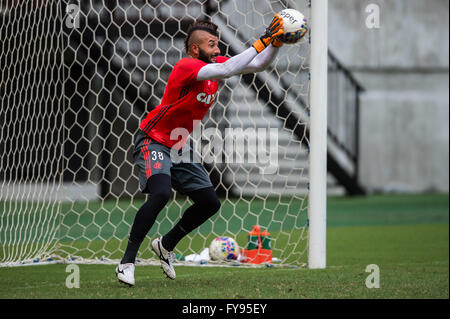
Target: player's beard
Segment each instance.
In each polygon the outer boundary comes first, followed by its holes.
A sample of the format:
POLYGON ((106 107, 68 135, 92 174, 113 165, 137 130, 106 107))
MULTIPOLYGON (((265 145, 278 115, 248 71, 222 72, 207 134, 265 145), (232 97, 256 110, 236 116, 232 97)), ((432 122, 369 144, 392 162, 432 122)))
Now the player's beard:
POLYGON ((206 63, 216 63, 212 60, 213 56, 214 58, 218 56, 216 55, 207 55, 203 50, 199 48, 199 54, 198 59, 199 59, 206 63))

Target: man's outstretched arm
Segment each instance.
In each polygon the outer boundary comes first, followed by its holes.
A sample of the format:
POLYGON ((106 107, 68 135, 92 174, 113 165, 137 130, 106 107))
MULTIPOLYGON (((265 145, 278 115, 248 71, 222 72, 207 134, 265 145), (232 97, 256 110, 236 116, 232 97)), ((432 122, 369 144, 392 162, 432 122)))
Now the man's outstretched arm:
POLYGON ((279 48, 270 45, 275 37, 283 32, 283 20, 276 14, 274 18, 264 34, 253 45, 253 46, 223 63, 215 63, 206 65, 200 69, 197 75, 197 80, 221 79, 236 75, 254 72, 258 72, 264 70, 273 60, 279 48))
POLYGON ((265 50, 260 53, 246 66, 245 66, 239 74, 244 74, 251 73, 260 72, 266 69, 272 62, 276 56, 279 50, 279 47, 274 46, 273 43, 272 44, 265 49, 265 50))

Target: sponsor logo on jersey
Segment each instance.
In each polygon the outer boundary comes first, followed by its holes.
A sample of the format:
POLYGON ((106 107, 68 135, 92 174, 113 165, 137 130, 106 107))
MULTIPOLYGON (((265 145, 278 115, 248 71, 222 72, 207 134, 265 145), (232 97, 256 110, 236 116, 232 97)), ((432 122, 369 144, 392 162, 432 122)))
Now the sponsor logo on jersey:
POLYGON ((216 94, 209 94, 209 95, 203 92, 201 93, 199 93, 196 98, 197 98, 198 101, 202 103, 209 104, 214 100, 216 94))

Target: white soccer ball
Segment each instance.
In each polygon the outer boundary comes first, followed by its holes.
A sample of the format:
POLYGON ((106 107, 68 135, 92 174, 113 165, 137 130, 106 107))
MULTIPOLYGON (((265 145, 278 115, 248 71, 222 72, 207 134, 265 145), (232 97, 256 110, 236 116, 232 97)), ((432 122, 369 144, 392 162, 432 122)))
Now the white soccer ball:
POLYGON ((212 241, 209 247, 209 254, 212 260, 218 261, 231 260, 237 260, 239 253, 239 247, 237 243, 233 238, 224 236, 225 237, 218 237, 213 240, 212 241))
POLYGON ((284 9, 277 14, 282 18, 284 23, 283 25, 284 33, 276 38, 284 43, 291 44, 298 42, 306 33, 308 29, 307 26, 307 21, 304 15, 300 12, 294 9, 284 9))

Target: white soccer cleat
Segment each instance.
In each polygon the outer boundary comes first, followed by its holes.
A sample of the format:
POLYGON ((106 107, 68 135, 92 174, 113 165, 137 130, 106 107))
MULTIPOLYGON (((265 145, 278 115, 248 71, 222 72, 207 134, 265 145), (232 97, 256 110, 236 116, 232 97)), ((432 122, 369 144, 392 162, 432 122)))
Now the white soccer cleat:
POLYGON ((123 283, 130 286, 134 286, 135 282, 134 274, 135 266, 133 263, 128 263, 124 264, 120 264, 117 266, 115 271, 119 282, 123 283))
POLYGON ((173 263, 175 259, 175 255, 172 251, 168 251, 162 246, 161 241, 161 237, 160 237, 152 241, 152 248, 153 250, 160 259, 161 265, 161 267, 168 278, 173 279, 175 279, 176 275, 173 265, 173 263))

